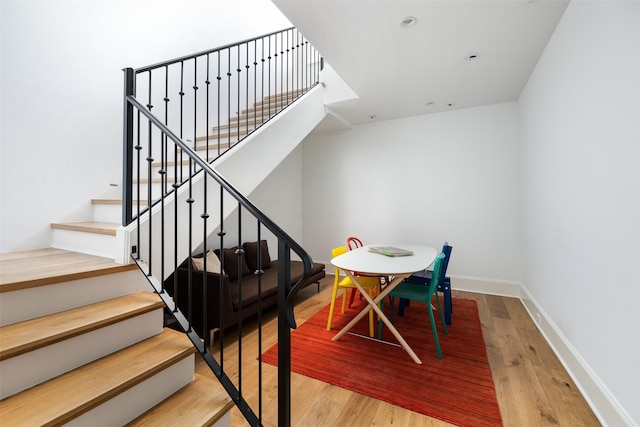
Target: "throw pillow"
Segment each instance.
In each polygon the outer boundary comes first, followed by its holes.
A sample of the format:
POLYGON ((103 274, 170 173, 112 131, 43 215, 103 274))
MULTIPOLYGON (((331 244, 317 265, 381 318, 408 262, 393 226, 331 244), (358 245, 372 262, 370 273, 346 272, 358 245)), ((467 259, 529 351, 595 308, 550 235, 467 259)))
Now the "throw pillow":
MULTIPOLYGON (((237 249, 241 249, 240 245, 232 248, 223 248, 224 264, 224 271, 228 276, 230 280, 235 280, 238 278, 238 274, 239 262, 241 263, 241 275, 243 276, 251 273, 251 272, 245 260, 246 256, 239 256, 235 253, 237 249)), ((220 258, 220 250, 216 248, 215 252, 220 258)))
MULTIPOLYGON (((206 256, 206 266, 207 272, 214 273, 220 273, 221 269, 220 262, 218 257, 213 251, 209 250, 206 256)), ((192 260, 193 269, 196 271, 204 271, 204 265, 205 257, 193 257, 192 260)))
POLYGON ((242 245, 245 251, 245 257, 248 267, 253 271, 260 269, 264 270, 271 266, 271 261, 266 240, 260 240, 261 254, 261 258, 259 262, 258 257, 258 242, 246 242, 242 245))

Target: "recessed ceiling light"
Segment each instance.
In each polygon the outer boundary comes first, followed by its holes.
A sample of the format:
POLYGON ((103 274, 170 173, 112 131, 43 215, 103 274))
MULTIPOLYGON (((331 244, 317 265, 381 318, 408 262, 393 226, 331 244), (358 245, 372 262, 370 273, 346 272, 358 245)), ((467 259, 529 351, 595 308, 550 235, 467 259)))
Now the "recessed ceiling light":
POLYGON ((371 114, 367 117, 370 119, 375 119, 376 117, 376 115, 372 114, 371 114))
POLYGON ((430 102, 426 102, 425 105, 427 106, 431 106, 435 105, 435 102, 433 101, 428 101, 430 102))
POLYGON ((448 107, 454 107, 455 105, 455 103, 451 102, 450 102, 445 105, 448 107))
POLYGON ((409 16, 404 18, 403 18, 400 25, 403 28, 409 28, 413 26, 417 23, 417 19, 414 17, 409 16))

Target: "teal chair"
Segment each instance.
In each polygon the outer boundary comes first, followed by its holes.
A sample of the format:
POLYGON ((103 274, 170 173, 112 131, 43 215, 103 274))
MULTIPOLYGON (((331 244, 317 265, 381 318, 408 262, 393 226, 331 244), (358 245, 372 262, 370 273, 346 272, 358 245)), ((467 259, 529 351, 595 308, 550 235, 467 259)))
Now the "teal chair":
MULTIPOLYGON (((453 247, 446 242, 443 246, 442 251, 445 255, 441 268, 436 295, 440 292, 444 295, 444 313, 447 326, 451 324, 452 304, 451 285, 451 281, 450 277, 446 276, 447 269, 453 247)), ((432 274, 432 270, 424 270, 413 274, 404 281, 420 284, 428 287, 431 281, 432 274)), ((405 306, 408 306, 408 300, 400 299, 398 314, 403 317, 405 306)))
MULTIPOLYGON (((443 260, 445 257, 445 253, 440 253, 436 258, 430 285, 426 286, 419 284, 406 282, 402 282, 389 293, 391 300, 391 315, 390 320, 393 324, 394 318, 394 300, 396 297, 426 303, 430 319, 431 327, 434 338, 439 359, 442 359, 442 355, 433 312, 432 300, 434 295, 436 295, 436 301, 441 318, 445 334, 448 334, 447 326, 445 320, 444 314, 440 304, 439 298, 437 298, 437 291, 443 260)), ((380 319, 378 330, 378 339, 381 339, 382 327, 383 322, 380 319)), ((381 307, 384 311, 384 300, 381 300, 381 307)))

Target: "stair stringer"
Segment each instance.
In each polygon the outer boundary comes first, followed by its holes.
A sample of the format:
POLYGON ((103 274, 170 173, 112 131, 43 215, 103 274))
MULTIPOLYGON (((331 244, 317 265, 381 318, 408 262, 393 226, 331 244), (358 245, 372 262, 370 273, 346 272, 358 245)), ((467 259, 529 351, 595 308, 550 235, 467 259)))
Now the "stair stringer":
MULTIPOLYGON (((131 247, 137 246, 140 258, 150 265, 152 271, 147 273, 164 280, 172 273, 175 262, 174 257, 180 262, 188 257, 190 253, 203 244, 204 237, 216 232, 219 226, 221 216, 225 218, 237 209, 237 203, 229 194, 224 194, 224 212, 220 213, 220 191, 218 185, 213 185, 213 180, 207 179, 208 218, 206 234, 201 220, 194 221, 190 232, 186 220, 180 223, 176 232, 173 227, 177 200, 178 218, 188 218, 190 208, 194 217, 199 219, 204 210, 203 203, 200 197, 188 207, 189 185, 192 185, 192 194, 202 194, 204 186, 204 174, 199 173, 188 183, 181 186, 178 191, 165 199, 164 207, 158 204, 140 218, 140 240, 145 246, 138 245, 138 221, 117 230, 117 246, 121 251, 115 256, 115 261, 121 263, 130 263, 131 247), (164 214, 164 224, 172 224, 164 229, 165 240, 173 242, 175 235, 178 235, 177 254, 172 246, 161 249, 161 245, 152 243, 150 252, 147 244, 149 237, 149 227, 153 236, 160 236, 162 232, 161 218, 164 214), (161 272, 161 258, 167 267, 161 272), (191 244, 189 248, 189 236, 191 236, 191 244)), ((250 194, 304 139, 324 118, 327 114, 324 102, 324 89, 322 85, 318 85, 231 149, 223 156, 212 164, 213 168, 232 185, 243 194, 250 194)))

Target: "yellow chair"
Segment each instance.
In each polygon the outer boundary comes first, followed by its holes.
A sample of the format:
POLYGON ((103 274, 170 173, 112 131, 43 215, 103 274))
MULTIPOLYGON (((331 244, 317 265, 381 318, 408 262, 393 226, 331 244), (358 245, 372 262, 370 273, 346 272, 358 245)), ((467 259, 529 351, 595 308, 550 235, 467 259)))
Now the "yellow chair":
MULTIPOLYGON (((341 279, 339 275, 339 269, 334 266, 334 284, 332 293, 331 302, 327 325, 327 330, 330 331, 338 289, 344 289, 341 314, 345 312, 347 295, 348 289, 356 288, 351 279, 347 276, 341 279)), ((375 289, 379 290, 380 286, 380 280, 376 277, 359 276, 357 280, 361 284, 363 288, 368 290, 369 295, 373 298, 373 290, 375 289)), ((370 337, 374 337, 374 314, 372 308, 369 313, 369 331, 370 337)), ((332 249, 332 259, 342 254, 347 252, 346 245, 332 249)))

